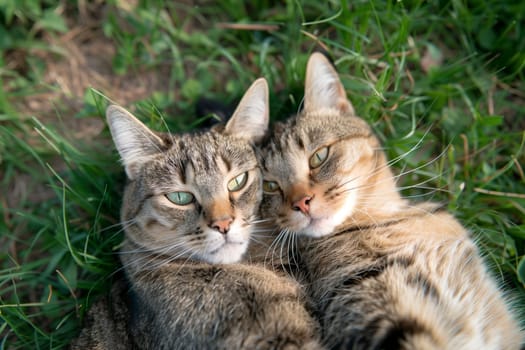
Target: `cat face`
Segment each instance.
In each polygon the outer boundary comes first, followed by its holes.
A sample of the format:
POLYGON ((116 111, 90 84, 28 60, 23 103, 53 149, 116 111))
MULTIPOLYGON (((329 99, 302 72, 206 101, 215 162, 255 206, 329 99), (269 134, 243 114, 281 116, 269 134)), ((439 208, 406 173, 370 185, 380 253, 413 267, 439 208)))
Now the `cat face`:
POLYGON ((263 217, 274 219, 278 227, 282 230, 312 237, 319 237, 332 233, 339 226, 357 212, 364 210, 365 203, 368 197, 367 191, 378 163, 378 152, 379 144, 368 126, 362 119, 355 117, 353 108, 349 101, 334 69, 322 54, 314 53, 308 62, 305 89, 304 108, 301 113, 276 127, 271 142, 262 151, 261 161, 264 174, 264 198, 261 210, 263 217))
POLYGON ((182 258, 190 258, 213 263, 231 263, 240 260, 246 250, 262 194, 262 179, 253 147, 266 133, 268 121, 268 90, 266 80, 258 79, 246 93, 235 112, 226 126, 194 134, 156 134, 122 108, 111 105, 107 111, 107 117, 115 144, 122 158, 129 181, 126 187, 121 215, 127 238, 139 247, 138 251, 164 257, 166 261, 182 258))

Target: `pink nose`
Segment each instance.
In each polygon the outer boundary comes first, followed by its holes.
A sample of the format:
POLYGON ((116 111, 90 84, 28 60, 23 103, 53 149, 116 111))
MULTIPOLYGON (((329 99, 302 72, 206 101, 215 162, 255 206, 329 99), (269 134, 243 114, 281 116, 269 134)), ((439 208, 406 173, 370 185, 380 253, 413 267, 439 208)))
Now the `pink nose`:
POLYGON ((309 205, 312 198, 311 196, 306 195, 296 201, 292 203, 292 209, 296 211, 300 211, 304 214, 309 214, 309 205))
POLYGON ((212 222, 210 226, 221 233, 224 234, 228 233, 231 224, 233 220, 230 216, 228 218, 216 220, 212 222))

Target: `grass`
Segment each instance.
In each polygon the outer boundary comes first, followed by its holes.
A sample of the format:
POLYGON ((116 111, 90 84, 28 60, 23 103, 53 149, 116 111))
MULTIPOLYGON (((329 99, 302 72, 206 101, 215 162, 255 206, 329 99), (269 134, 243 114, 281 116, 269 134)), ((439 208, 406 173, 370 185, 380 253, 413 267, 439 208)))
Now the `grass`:
MULTIPOLYGON (((197 6, 165 1, 140 2, 134 7, 120 1, 95 2, 36 0, 0 2, 0 177, 0 349, 43 348, 63 348, 76 335, 87 307, 107 290, 117 265, 115 254, 122 238, 118 216, 124 176, 105 127, 85 137, 84 125, 102 125, 104 106, 125 92, 133 96, 126 105, 155 129, 165 128, 163 117, 171 131, 185 131, 198 126, 203 116, 194 115, 195 102, 202 96, 233 103, 256 77, 265 76, 271 85, 271 118, 283 118, 299 108, 302 94, 305 64, 310 51, 321 46, 331 54, 357 112, 374 126, 391 159, 404 155, 394 166, 402 176, 403 194, 418 200, 442 201, 473 232, 494 273, 515 298, 517 312, 524 321, 525 283, 525 124, 524 120, 525 4, 513 1, 327 1, 287 1, 278 3, 261 0, 242 5, 235 1, 207 2, 197 6), (68 44, 73 36, 88 31, 90 36, 77 39, 80 47, 99 41, 114 48, 108 58, 111 68, 101 73, 108 83, 87 79, 79 93, 65 93, 60 82, 69 76, 49 77, 49 72, 76 62, 68 44), (152 89, 145 89, 141 84, 147 76, 155 77, 152 89)), ((79 74, 98 70, 96 63, 72 70, 79 74)))

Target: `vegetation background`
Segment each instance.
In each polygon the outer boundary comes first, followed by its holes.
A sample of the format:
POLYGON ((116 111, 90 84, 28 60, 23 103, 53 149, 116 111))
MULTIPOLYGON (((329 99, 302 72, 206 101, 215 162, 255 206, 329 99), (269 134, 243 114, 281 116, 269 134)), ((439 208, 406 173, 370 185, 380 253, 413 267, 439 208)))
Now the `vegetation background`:
POLYGON ((525 280, 525 116, 525 2, 493 0, 333 1, 303 0, 206 1, 0 0, 0 325, 0 349, 64 348, 77 333, 88 306, 108 289, 113 272, 118 268, 116 255, 122 235, 119 223, 120 194, 125 180, 104 121, 104 107, 111 101, 125 106, 156 130, 164 129, 163 117, 171 131, 184 131, 197 127, 209 116, 195 113, 196 102, 201 96, 233 104, 256 77, 265 76, 270 82, 272 119, 283 118, 300 108, 306 59, 311 51, 320 47, 331 54, 356 110, 377 130, 398 173, 404 173, 400 182, 404 194, 416 200, 441 200, 471 230, 496 277, 515 299, 515 309, 524 320, 525 280))

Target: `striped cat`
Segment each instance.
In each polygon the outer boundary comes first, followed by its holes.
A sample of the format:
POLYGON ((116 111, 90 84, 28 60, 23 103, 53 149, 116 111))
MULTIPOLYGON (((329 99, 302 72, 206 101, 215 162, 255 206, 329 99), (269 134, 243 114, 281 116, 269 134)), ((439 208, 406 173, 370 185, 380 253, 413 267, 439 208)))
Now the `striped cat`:
POLYGON ((304 108, 298 115, 276 126, 271 142, 261 152, 261 162, 264 177, 262 215, 275 221, 280 233, 279 240, 296 239, 299 245, 289 252, 304 276, 309 295, 314 304, 314 312, 321 324, 323 342, 330 349, 519 349, 522 339, 519 327, 495 282, 490 276, 468 232, 449 214, 439 206, 431 203, 412 204, 399 196, 393 176, 379 142, 365 121, 357 117, 334 68, 322 54, 314 52, 308 61, 306 74, 304 108))
POLYGON ((122 108, 111 105, 107 110, 107 118, 116 147, 122 158, 128 179, 124 195, 121 215, 126 237, 121 252, 121 259, 130 289, 129 294, 115 283, 111 299, 96 304, 80 337, 74 344, 74 349, 258 349, 318 349, 317 325, 305 309, 300 287, 296 282, 259 266, 238 263, 246 252, 262 195, 262 179, 254 148, 266 133, 268 121, 268 88, 265 79, 258 79, 248 90, 227 124, 207 131, 181 134, 163 134, 154 132, 122 108))

